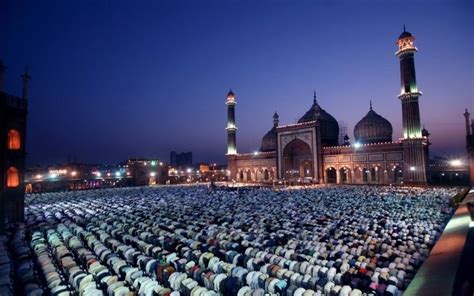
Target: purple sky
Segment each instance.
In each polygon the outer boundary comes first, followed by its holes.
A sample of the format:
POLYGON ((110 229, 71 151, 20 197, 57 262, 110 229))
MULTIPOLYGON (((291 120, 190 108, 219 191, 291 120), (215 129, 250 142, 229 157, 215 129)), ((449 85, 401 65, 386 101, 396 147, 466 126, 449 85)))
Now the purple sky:
POLYGON ((375 111, 390 120, 394 128, 394 139, 401 137, 401 106, 397 96, 400 88, 399 67, 395 42, 403 27, 415 35, 419 51, 415 58, 418 84, 423 94, 420 100, 422 122, 432 134, 432 154, 464 153, 464 123, 462 114, 467 106, 474 114, 474 40, 473 1, 210 1, 33 1, 8 0, 0 2, 0 57, 8 67, 5 88, 10 93, 21 94, 20 76, 25 64, 29 65, 31 77, 28 150, 30 165, 54 163, 73 157, 80 161, 112 163, 132 157, 158 157, 168 161, 169 150, 194 151, 194 160, 225 162, 226 140, 226 113, 225 96, 230 86, 237 95, 237 142, 240 153, 259 149, 261 138, 271 126, 273 111, 280 113, 280 124, 294 123, 311 106, 313 89, 317 91, 319 104, 338 120, 347 122, 351 139, 354 125, 367 113, 372 98, 375 111))

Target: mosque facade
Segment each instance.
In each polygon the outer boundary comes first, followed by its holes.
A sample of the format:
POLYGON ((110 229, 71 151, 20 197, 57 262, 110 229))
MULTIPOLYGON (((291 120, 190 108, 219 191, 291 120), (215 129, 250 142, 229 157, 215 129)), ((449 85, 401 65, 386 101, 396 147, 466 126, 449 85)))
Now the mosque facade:
POLYGON ((417 49, 414 45, 415 37, 404 29, 397 41, 398 49, 395 55, 400 59, 401 90, 398 96, 402 106, 403 137, 395 142, 392 138, 393 129, 390 122, 376 112, 371 104, 368 112, 354 127, 354 141, 351 145, 347 134, 344 138, 344 143, 339 143, 339 123, 334 117, 321 107, 314 93, 313 103, 307 112, 294 124, 280 125, 278 113, 273 114, 273 127, 263 136, 260 151, 251 153, 238 153, 236 134, 237 130, 235 113, 236 97, 232 89, 227 95, 228 120, 226 129, 228 134, 227 156, 230 179, 240 182, 268 182, 281 181, 310 183, 367 184, 417 184, 422 185, 427 183, 428 156, 430 143, 428 131, 422 127, 418 100, 422 94, 417 88, 414 59, 417 49))
POLYGON ((23 221, 24 217, 24 200, 25 188, 24 181, 25 171, 26 143, 26 125, 28 109, 28 85, 31 77, 28 73, 27 68, 21 76, 23 86, 21 97, 9 94, 3 91, 4 74, 7 68, 0 60, 0 162, 0 194, 0 233, 7 223, 23 221))

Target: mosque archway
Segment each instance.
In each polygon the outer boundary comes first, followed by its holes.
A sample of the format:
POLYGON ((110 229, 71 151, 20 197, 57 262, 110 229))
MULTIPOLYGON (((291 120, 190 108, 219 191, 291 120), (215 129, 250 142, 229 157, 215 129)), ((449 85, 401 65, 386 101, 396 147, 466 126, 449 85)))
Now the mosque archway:
POLYGON ((275 171, 276 173, 276 168, 272 168, 270 171, 270 177, 273 181, 276 177, 276 175, 275 171))
POLYGON ((304 178, 314 178, 314 165, 312 160, 313 156, 309 145, 303 141, 299 139, 294 139, 284 148, 283 153, 283 170, 285 178, 289 179, 305 177, 304 178))
POLYGON ((264 179, 264 177, 262 169, 257 169, 256 172, 256 176, 255 178, 257 179, 254 179, 258 182, 262 182, 264 179))
POLYGON ((402 167, 398 165, 394 165, 391 170, 391 176, 390 180, 392 183, 396 183, 396 184, 404 182, 403 181, 403 174, 402 167))
POLYGON ((364 169, 361 167, 356 167, 354 170, 354 178, 353 183, 360 184, 362 184, 364 179, 363 175, 365 174, 364 169))
POLYGON ((384 178, 384 171, 382 167, 378 165, 376 165, 370 169, 370 173, 371 183, 377 184, 381 184, 385 183, 384 178))
POLYGON ((362 180, 364 184, 369 182, 370 175, 370 171, 366 168, 363 168, 362 171, 362 180))
POLYGON ((383 184, 389 184, 390 182, 390 177, 387 169, 386 168, 384 169, 385 168, 380 168, 380 173, 382 176, 383 184))
POLYGON ((343 167, 339 169, 340 179, 340 183, 345 184, 351 183, 351 173, 350 169, 346 167, 343 167))
POLYGON ((331 167, 330 167, 325 170, 326 175, 326 183, 336 183, 337 181, 337 170, 335 168, 331 167))

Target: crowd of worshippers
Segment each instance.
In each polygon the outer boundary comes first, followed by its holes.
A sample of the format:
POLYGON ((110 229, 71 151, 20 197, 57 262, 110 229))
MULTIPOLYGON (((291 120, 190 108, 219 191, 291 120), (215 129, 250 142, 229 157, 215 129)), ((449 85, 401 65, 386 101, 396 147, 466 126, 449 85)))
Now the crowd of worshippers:
POLYGON ((453 211, 448 204, 457 189, 433 188, 347 186, 275 191, 262 188, 210 191, 204 186, 185 187, 165 186, 37 194, 27 196, 25 223, 16 226, 9 237, 0 236, 1 294, 48 295, 143 295, 202 296, 225 295, 252 296, 268 295, 301 296, 332 295, 336 296, 379 295, 401 295, 441 234, 453 211))

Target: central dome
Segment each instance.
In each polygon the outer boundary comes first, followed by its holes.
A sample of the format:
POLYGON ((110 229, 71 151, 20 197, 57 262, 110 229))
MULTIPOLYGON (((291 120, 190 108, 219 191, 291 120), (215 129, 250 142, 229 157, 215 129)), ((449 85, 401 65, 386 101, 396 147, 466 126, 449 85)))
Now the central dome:
POLYGON ((334 146, 338 145, 339 131, 339 127, 338 123, 334 117, 321 108, 316 100, 316 96, 314 96, 313 104, 309 110, 299 119, 298 123, 301 123, 313 121, 319 121, 321 133, 321 144, 324 146, 334 146))
POLYGON ((386 142, 392 142, 392 133, 393 131, 392 126, 389 121, 373 111, 372 106, 370 106, 370 110, 356 125, 354 129, 354 133, 355 141, 362 144, 366 144, 386 142))

